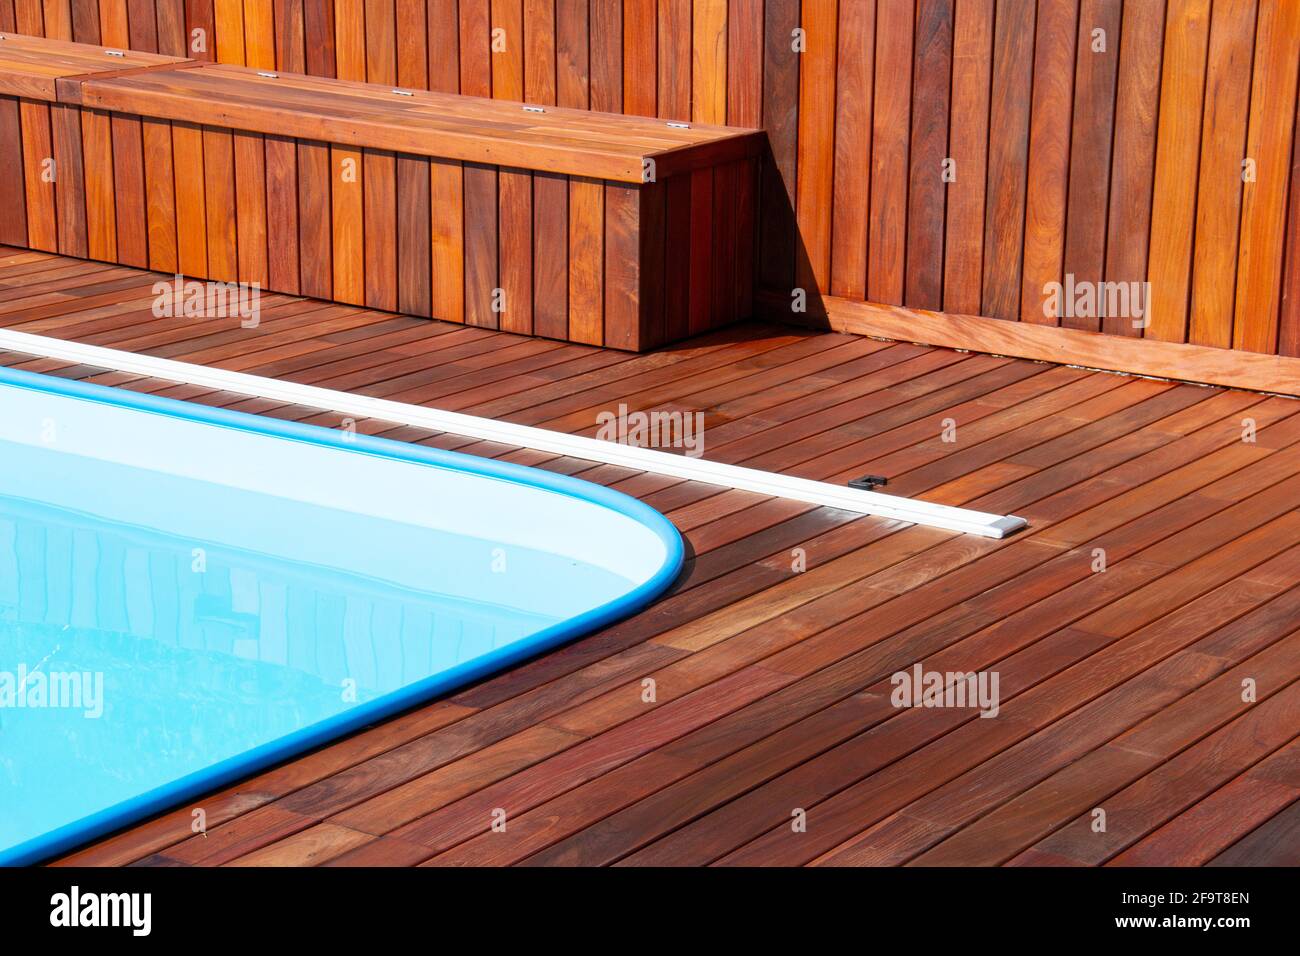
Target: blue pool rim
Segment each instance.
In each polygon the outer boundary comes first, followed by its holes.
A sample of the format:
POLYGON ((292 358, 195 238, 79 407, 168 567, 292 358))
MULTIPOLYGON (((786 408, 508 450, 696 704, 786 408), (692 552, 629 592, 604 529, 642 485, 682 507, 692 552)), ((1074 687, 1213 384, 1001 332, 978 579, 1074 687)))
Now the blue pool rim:
POLYGON ((578 498, 625 515, 654 531, 666 547, 666 560, 651 578, 621 597, 545 629, 516 644, 499 649, 226 760, 0 852, 0 866, 17 866, 39 862, 235 781, 267 767, 417 705, 638 612, 658 597, 676 580, 685 558, 681 533, 661 513, 629 495, 579 479, 534 468, 361 434, 345 435, 328 428, 213 407, 47 375, 0 367, 0 384, 71 397, 208 424, 514 482, 578 498))

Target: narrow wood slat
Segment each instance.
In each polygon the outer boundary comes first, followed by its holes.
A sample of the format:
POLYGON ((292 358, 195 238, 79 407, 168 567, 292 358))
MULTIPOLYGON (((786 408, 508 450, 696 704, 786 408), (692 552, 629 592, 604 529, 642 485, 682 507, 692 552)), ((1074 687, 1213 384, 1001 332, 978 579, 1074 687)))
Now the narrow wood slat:
POLYGON ((1266 4, 1260 6, 1246 156, 1255 161, 1256 179, 1245 184, 1241 218, 1241 234, 1232 347, 1271 354, 1277 347, 1287 189, 1291 173, 1289 161, 1296 118, 1297 72, 1300 67, 1300 3, 1266 4))
POLYGON ((499 173, 499 283, 504 298, 499 327, 503 330, 526 335, 534 334, 533 277, 533 176, 529 171, 502 167, 499 173))
POLYGON ((761 180, 760 209, 759 282, 761 287, 778 290, 789 296, 794 284, 795 248, 794 193, 796 182, 800 56, 793 51, 789 40, 799 21, 799 0, 765 0, 763 126, 767 131, 771 155, 766 158, 761 180))
POLYGON ((690 331, 691 269, 693 192, 694 174, 674 177, 665 182, 666 230, 665 276, 671 277, 665 290, 664 323, 664 340, 673 341, 687 336, 690 331))
POLYGON ((99 37, 97 42, 103 45, 118 48, 131 48, 131 39, 128 24, 128 12, 126 0, 98 0, 99 37))
POLYGON ((725 124, 727 100, 727 0, 694 0, 693 6, 691 86, 692 92, 691 118, 694 122, 725 124))
POLYGON ((712 257, 711 286, 711 304, 705 328, 714 328, 735 321, 736 315, 735 277, 736 258, 734 254, 736 223, 736 198, 738 169, 736 164, 722 164, 713 169, 712 246, 715 251, 712 257))
POLYGON ((1039 6, 1036 31, 1022 284, 1019 315, 1022 321, 1059 325, 1061 317, 1048 311, 1047 283, 1062 282, 1070 154, 1070 125, 1077 29, 1076 0, 1044 0, 1039 6))
POLYGON ((569 178, 558 174, 538 172, 533 175, 533 214, 532 233, 533 255, 533 325, 535 334, 558 339, 568 338, 568 220, 569 178))
POLYGON ((126 0, 126 15, 128 31, 128 39, 125 45, 134 50, 156 53, 160 52, 158 19, 161 13, 160 7, 166 6, 165 0, 157 5, 151 0, 126 0))
MULTIPOLYGON (((236 131, 233 135, 235 182, 238 275, 241 281, 256 283, 265 290, 270 284, 268 256, 267 184, 265 138, 261 135, 236 131)), ((281 242, 281 234, 289 224, 278 220, 274 222, 275 243, 281 242)))
POLYGON ((524 98, 529 104, 556 105, 556 57, 555 0, 524 0, 523 13, 524 47, 524 98))
MULTIPOLYGON (((1151 4, 1124 4, 1115 113, 1115 125, 1107 233, 1105 278, 1107 282, 1145 282, 1147 272, 1160 84, 1165 13, 1164 0, 1151 4)), ((1104 317, 1101 329, 1110 334, 1141 335, 1148 316, 1137 320, 1116 316, 1104 317)))
POLYGON ((399 155, 396 159, 397 221, 397 282, 398 308, 401 312, 431 317, 430 252, 430 181, 428 160, 421 157, 399 155))
POLYGON ((318 76, 337 76, 334 33, 334 4, 319 4, 303 0, 303 24, 306 70, 310 74, 318 76))
POLYGON ((641 289, 640 208, 642 187, 607 182, 604 187, 604 345, 611 348, 636 349, 643 337, 641 323, 641 289))
POLYGON ((365 0, 365 78, 367 82, 391 86, 397 83, 397 35, 396 8, 393 0, 365 0))
POLYGON ((207 278, 225 282, 236 281, 238 277, 237 206, 234 177, 235 173, 233 132, 205 126, 203 132, 203 150, 207 236, 207 278))
POLYGON ((363 181, 364 175, 362 150, 329 146, 330 166, 329 198, 331 209, 332 249, 332 299, 354 305, 365 304, 365 254, 363 181))
MULTIPOLYGON (((52 39, 73 40, 73 11, 71 0, 42 0, 44 15, 44 31, 42 35, 52 39)), ((97 22, 97 5, 91 4, 82 8, 87 15, 93 15, 97 22)))
POLYGON ((1247 122, 1249 114, 1251 64, 1254 48, 1257 0, 1225 0, 1213 6, 1207 60, 1207 78, 1201 136, 1188 342, 1230 348, 1232 341, 1233 312, 1247 122))
POLYGON ((25 172, 19 102, 15 97, 0 98, 0 163, 8 174, 0 178, 0 243, 16 246, 26 246, 28 232, 25 193, 25 172))
POLYGON ((72 0, 45 0, 45 30, 68 16, 72 29, 72 39, 79 43, 100 43, 99 19, 99 0, 83 0, 79 3, 72 3, 72 0), (50 16, 56 8, 60 13, 50 16))
MULTIPOLYGON (((400 88, 429 89, 428 64, 429 60, 428 37, 428 26, 425 0, 396 0, 395 19, 396 41, 396 83, 400 88)), ((437 53, 441 57, 447 55, 447 51, 443 48, 437 53)))
POLYGON ((179 270, 177 229, 177 205, 175 197, 175 174, 173 158, 173 132, 170 122, 146 118, 141 121, 148 235, 149 269, 173 274, 179 270))
POLYGON ((657 0, 626 0, 623 9, 623 36, 621 41, 623 49, 623 111, 628 114, 654 117, 657 112, 657 77, 658 17, 657 0))
POLYGON ((393 152, 378 150, 364 150, 363 155, 364 302, 367 307, 392 311, 398 309, 398 250, 400 239, 398 234, 396 160, 393 152))
POLYGON ((763 0, 730 0, 728 9, 727 62, 727 125, 758 129, 762 123, 763 4, 763 0))
POLYGON ((74 107, 52 104, 50 109, 56 191, 58 251, 62 254, 86 258, 88 241, 85 185, 82 146, 81 111, 74 107))
MULTIPOLYGON (((666 272, 667 238, 667 199, 668 189, 665 183, 658 182, 643 186, 637 192, 638 203, 637 218, 638 247, 635 252, 637 279, 637 340, 634 346, 639 349, 652 348, 665 341, 667 291, 670 281, 666 272)), ((755 166, 750 162, 747 171, 752 179, 755 166)), ((748 197, 752 208, 753 188, 751 184, 748 197)), ((753 222, 751 217, 749 226, 752 237, 753 222)))
POLYGON ((432 313, 434 318, 455 322, 465 322, 464 212, 463 171, 461 162, 435 160, 430 161, 431 253, 432 313))
POLYGON ((522 0, 491 0, 490 12, 493 49, 491 58, 492 84, 492 97, 521 102, 524 98, 524 61, 525 41, 522 0))
POLYGON ((1300 97, 1298 97, 1295 130, 1296 145, 1293 146, 1286 247, 1284 258, 1285 268, 1280 306, 1279 331, 1279 354, 1289 356, 1300 356, 1300 97))
MULTIPOLYGON (((1079 16, 1073 118, 1070 148, 1069 185, 1064 256, 1064 274, 1074 276, 1076 282, 1101 283, 1104 274, 1107 213, 1117 75, 1120 50, 1122 3, 1118 0, 1083 0, 1079 16)), ((1084 317, 1071 315, 1061 317, 1061 325, 1100 332, 1102 319, 1094 316, 1084 317)))
POLYGON ((913 32, 915 12, 913 0, 878 5, 877 18, 869 223, 867 297, 874 301, 891 304, 903 304, 907 234, 907 204, 913 32))
POLYGON ((333 265, 331 211, 331 181, 334 176, 329 144, 300 140, 296 143, 297 157, 297 203, 298 207, 300 294, 322 299, 331 299, 333 265))
MULTIPOLYGON (((217 42, 216 38, 214 0, 184 0, 184 18, 182 26, 186 55, 199 60, 215 62, 217 58, 217 42)), ((321 5, 327 7, 333 5, 321 5)))
POLYGON ((333 15, 335 74, 340 80, 366 81, 367 30, 365 26, 366 0, 333 0, 333 15))
POLYGON ((1208 43, 1210 6, 1208 0, 1170 0, 1165 34, 1149 254, 1150 316, 1144 336, 1165 341, 1186 341, 1193 238, 1195 234, 1195 196, 1200 142, 1204 80, 1208 43))
POLYGON ((47 104, 23 100, 19 104, 19 116, 22 139, 22 165, 27 224, 27 246, 52 253, 58 249, 57 211, 50 108, 47 104))
POLYGON ((244 25, 243 20, 243 0, 212 0, 217 62, 239 65, 245 65, 244 25))
POLYGON ((803 242, 803 255, 798 259, 795 280, 799 287, 824 290, 829 288, 831 248, 831 220, 835 154, 834 129, 824 119, 834 114, 836 98, 837 6, 835 0, 805 0, 802 7, 802 21, 807 47, 801 58, 800 72, 796 210, 799 232, 803 242))
POLYGON ((660 0, 658 7, 657 35, 658 41, 657 98, 657 115, 661 118, 688 122, 691 118, 691 63, 692 7, 691 0, 660 0))
POLYGON ((428 0, 426 5, 428 61, 428 89, 450 93, 459 93, 460 81, 459 61, 460 57, 460 39, 457 0, 428 0))
POLYGON ((466 162, 464 168, 464 319, 466 324, 495 329, 500 327, 499 294, 500 283, 498 233, 498 167, 466 162))
POLYGON ((994 8, 992 0, 965 0, 957 4, 954 24, 952 94, 948 151, 953 161, 954 180, 947 185, 947 197, 944 275, 944 310, 967 314, 980 313, 987 164, 989 140, 989 102, 993 58, 994 8))
POLYGON ((277 68, 276 55, 276 35, 274 13, 275 0, 243 0, 243 18, 245 37, 245 62, 248 67, 265 70, 273 70, 277 68))
POLYGON ((459 19, 460 93, 467 95, 488 97, 492 95, 492 66, 490 10, 490 0, 459 0, 459 19))
POLYGON ((1019 316, 1025 222, 1025 194, 1027 178, 1031 92, 1033 78, 1034 4, 1028 0, 1009 0, 997 8, 994 40, 988 154, 988 180, 985 216, 981 315, 1012 320, 1019 316))
POLYGON ((115 114, 111 118, 113 185, 114 192, 116 249, 118 262, 139 268, 148 268, 150 263, 142 124, 139 118, 115 114))
POLYGON ((175 56, 189 56, 185 16, 184 0, 153 0, 152 5, 156 14, 156 19, 159 53, 175 56))
POLYGON ((947 186, 943 179, 945 159, 950 155, 948 139, 954 19, 954 0, 917 0, 909 192, 908 197, 905 301, 909 306, 938 310, 943 306, 944 235, 947 186))
POLYGON ((689 215, 689 314, 688 331, 693 335, 706 331, 711 323, 713 270, 714 244, 713 220, 714 202, 714 169, 695 170, 690 176, 689 215))
POLYGON ((568 274, 569 308, 569 339, 584 344, 603 345, 604 191, 601 181, 574 177, 569 182, 568 226, 569 230, 569 270, 568 274))
POLYGON ((297 144, 293 139, 267 135, 264 142, 266 170, 266 200, 268 224, 275 224, 276 241, 268 243, 267 274, 270 288, 296 295, 301 287, 299 258, 300 238, 297 144))

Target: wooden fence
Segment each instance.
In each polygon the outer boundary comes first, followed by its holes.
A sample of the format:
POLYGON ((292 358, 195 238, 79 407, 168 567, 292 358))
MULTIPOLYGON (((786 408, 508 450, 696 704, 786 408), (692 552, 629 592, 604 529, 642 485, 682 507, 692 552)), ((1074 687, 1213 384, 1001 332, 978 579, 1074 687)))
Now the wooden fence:
POLYGON ((834 298, 1282 355, 1300 355, 1300 171, 1296 147, 1300 3, 1295 0, 560 0, 0 0, 0 28, 270 68, 540 103, 766 129, 770 144, 758 217, 760 301, 799 304, 798 290, 834 298), (1105 315, 1120 286, 1139 298, 1105 315))

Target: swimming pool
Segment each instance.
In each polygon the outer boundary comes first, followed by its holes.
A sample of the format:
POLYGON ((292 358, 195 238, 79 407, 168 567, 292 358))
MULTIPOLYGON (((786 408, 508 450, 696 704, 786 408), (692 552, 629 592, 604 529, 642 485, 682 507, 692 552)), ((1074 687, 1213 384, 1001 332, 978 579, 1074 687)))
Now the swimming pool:
POLYGON ((680 535, 662 515, 634 499, 577 479, 480 458, 63 380, 0 369, 0 864, 38 861, 637 611, 666 589, 681 569, 680 535))

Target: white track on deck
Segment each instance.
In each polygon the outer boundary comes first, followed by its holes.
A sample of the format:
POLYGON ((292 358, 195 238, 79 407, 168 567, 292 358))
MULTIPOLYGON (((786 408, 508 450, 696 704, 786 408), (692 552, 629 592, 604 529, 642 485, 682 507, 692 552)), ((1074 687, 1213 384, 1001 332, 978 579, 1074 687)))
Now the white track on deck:
POLYGON ((531 449, 693 481, 992 538, 1002 538, 1026 525, 1024 518, 997 515, 852 488, 539 428, 408 404, 20 332, 0 329, 0 349, 293 404, 531 449))

